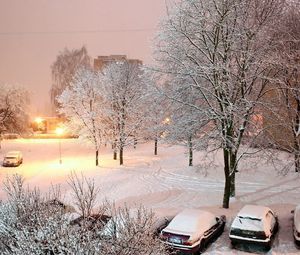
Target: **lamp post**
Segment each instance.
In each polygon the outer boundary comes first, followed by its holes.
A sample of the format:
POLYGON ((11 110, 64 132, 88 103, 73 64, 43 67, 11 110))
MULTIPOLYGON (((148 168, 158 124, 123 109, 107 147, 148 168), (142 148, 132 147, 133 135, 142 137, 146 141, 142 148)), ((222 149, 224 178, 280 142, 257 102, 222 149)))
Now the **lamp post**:
POLYGON ((61 148, 61 136, 64 132, 65 131, 61 128, 59 127, 57 128, 56 129, 56 133, 59 138, 59 163, 62 164, 61 148))

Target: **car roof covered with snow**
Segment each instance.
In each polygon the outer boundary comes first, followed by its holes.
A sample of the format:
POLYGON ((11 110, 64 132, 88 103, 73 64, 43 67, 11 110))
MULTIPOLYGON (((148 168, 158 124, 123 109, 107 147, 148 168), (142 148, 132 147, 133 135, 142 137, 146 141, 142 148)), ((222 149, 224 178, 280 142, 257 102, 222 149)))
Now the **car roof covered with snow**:
POLYGON ((267 207, 258 205, 246 205, 239 211, 238 216, 238 217, 242 217, 246 218, 246 217, 258 219, 263 219, 269 210, 270 212, 271 210, 271 209, 267 207))
POLYGON ((294 225, 298 233, 299 231, 300 233, 300 205, 299 205, 295 208, 294 213, 294 225))
POLYGON ((197 209, 185 209, 174 217, 174 218, 169 224, 166 228, 163 229, 163 232, 185 235, 193 236, 197 235, 198 236, 202 234, 207 230, 217 223, 216 216, 209 212, 197 209))
POLYGON ((10 151, 8 152, 7 152, 5 156, 7 157, 8 156, 16 156, 21 155, 21 152, 19 151, 10 151))

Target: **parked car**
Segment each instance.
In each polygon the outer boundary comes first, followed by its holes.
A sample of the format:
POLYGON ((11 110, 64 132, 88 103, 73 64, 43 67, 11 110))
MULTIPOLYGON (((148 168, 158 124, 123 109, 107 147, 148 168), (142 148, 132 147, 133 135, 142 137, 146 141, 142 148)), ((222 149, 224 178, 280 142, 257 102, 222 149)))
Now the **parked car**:
POLYGON ((5 155, 2 166, 19 166, 23 161, 23 157, 21 152, 19 151, 10 151, 5 155))
POLYGON ((300 205, 298 205, 293 212, 294 212, 293 223, 293 229, 294 235, 294 239, 297 245, 300 246, 300 205))
POLYGON ((265 248, 269 250, 272 244, 272 240, 274 237, 278 229, 278 220, 276 216, 273 211, 269 208, 264 206, 252 205, 245 205, 239 212, 232 223, 229 236, 232 244, 234 246, 239 243, 254 243, 262 245, 265 248))
POLYGON ((226 217, 224 215, 217 217, 213 214, 209 212, 197 209, 186 209, 176 215, 167 226, 162 230, 160 235, 160 239, 172 249, 186 253, 191 254, 197 253, 204 249, 207 244, 212 241, 219 236, 223 232, 226 221, 226 217))

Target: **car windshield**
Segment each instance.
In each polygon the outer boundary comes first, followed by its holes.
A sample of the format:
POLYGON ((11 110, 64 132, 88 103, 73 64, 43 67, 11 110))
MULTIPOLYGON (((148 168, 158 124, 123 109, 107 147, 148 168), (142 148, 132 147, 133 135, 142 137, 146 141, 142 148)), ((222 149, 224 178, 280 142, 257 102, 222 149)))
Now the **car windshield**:
POLYGON ((14 156, 9 156, 5 157, 5 159, 16 159, 18 157, 14 156))
POLYGON ((247 216, 239 216, 234 220, 232 228, 233 227, 234 228, 246 230, 255 231, 262 231, 264 230, 263 225, 263 220, 255 217, 247 216))

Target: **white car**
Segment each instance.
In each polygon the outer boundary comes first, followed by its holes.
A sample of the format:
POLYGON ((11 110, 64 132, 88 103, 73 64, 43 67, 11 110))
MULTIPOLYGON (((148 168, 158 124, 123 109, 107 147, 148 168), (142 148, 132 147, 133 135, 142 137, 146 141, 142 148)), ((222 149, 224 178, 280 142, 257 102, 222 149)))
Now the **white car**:
POLYGON ((19 166, 23 161, 23 157, 21 152, 19 151, 9 151, 5 156, 3 160, 3 166, 19 166))
POLYGON ((209 212, 197 209, 185 209, 174 217, 172 221, 162 230, 160 235, 160 239, 172 249, 185 252, 192 253, 190 254, 197 253, 204 249, 208 242, 210 242, 215 239, 223 232, 226 221, 226 217, 224 216, 217 217, 213 214, 209 212))
POLYGON ((229 236, 233 246, 239 243, 257 243, 263 245, 266 249, 270 249, 272 241, 278 229, 278 222, 277 218, 274 213, 270 208, 264 206, 252 205, 245 205, 239 212, 232 223, 229 236))
POLYGON ((294 234, 294 238, 297 245, 300 245, 300 205, 299 205, 295 208, 294 213, 294 222, 293 226, 294 234))

